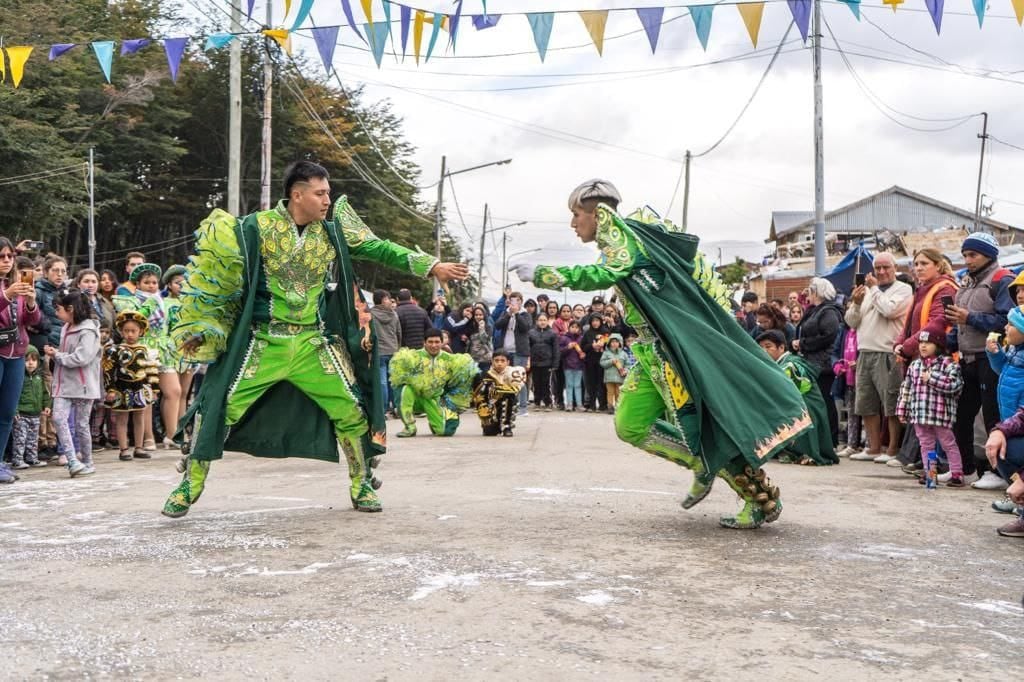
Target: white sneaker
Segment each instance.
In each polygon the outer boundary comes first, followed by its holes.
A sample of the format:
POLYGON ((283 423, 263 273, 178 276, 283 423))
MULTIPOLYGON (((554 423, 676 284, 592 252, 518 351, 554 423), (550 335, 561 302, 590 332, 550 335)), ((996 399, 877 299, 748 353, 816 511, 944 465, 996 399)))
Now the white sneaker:
POLYGON ((886 466, 889 467, 898 468, 903 466, 903 464, 898 457, 895 457, 886 462, 886 466))
POLYGON ((836 453, 838 457, 848 457, 862 450, 848 445, 836 453))
POLYGON ((987 470, 980 479, 972 483, 971 487, 984 490, 1007 490, 1008 484, 1003 479, 993 472, 987 470))
POLYGON ((861 451, 850 455, 849 459, 855 461, 874 461, 879 455, 865 451, 861 451))
POLYGON ((873 462, 882 464, 886 464, 893 459, 897 459, 885 453, 883 453, 872 460, 873 462))
POLYGON ((937 478, 938 482, 942 483, 946 483, 950 481, 952 477, 952 472, 945 472, 947 473, 939 474, 937 478))

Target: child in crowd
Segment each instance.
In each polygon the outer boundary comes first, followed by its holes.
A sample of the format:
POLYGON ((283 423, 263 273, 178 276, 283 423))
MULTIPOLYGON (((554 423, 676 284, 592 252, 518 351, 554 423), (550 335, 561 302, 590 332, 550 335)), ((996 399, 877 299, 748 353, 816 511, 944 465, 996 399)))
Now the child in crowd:
POLYGON ((847 457, 863 450, 861 437, 862 431, 862 417, 855 414, 854 408, 856 397, 856 366, 858 355, 857 330, 844 324, 833 349, 833 371, 836 377, 834 395, 838 391, 838 398, 842 400, 846 409, 847 423, 846 446, 836 454, 840 457, 847 457))
MULTIPOLYGON (((950 480, 945 484, 949 487, 960 488, 964 487, 961 453, 958 448, 952 429, 956 416, 958 398, 963 388, 963 379, 958 362, 945 353, 945 339, 943 334, 935 334, 926 330, 918 333, 919 357, 911 363, 901 387, 896 412, 901 422, 912 424, 919 441, 921 458, 926 470, 928 453, 936 450, 936 442, 940 443, 949 461, 950 480)), ((924 483, 926 477, 922 476, 918 481, 924 483)))
POLYGON ((81 290, 71 289, 58 294, 53 301, 57 316, 64 324, 61 332, 59 349, 46 345, 43 352, 54 362, 52 387, 53 403, 53 417, 60 445, 67 458, 67 467, 71 477, 95 473, 92 456, 90 420, 92 404, 101 397, 101 348, 99 334, 99 323, 88 297, 81 290))
POLYGON ((626 356, 626 369, 629 370, 637 363, 636 357, 632 349, 633 344, 637 342, 638 336, 634 333, 630 333, 626 336, 625 343, 623 350, 626 356))
POLYGON ((518 394, 526 380, 525 368, 511 366, 510 356, 504 351, 498 350, 493 353, 490 369, 474 378, 472 402, 480 419, 484 436, 496 436, 500 433, 505 437, 512 437, 518 405, 518 394))
MULTIPOLYGON (((114 423, 112 411, 104 405, 103 401, 99 400, 94 403, 91 424, 93 452, 103 451, 106 447, 116 447, 116 430, 114 423)), ((111 328, 100 326, 100 339, 103 356, 113 343, 111 328)), ((104 384, 102 392, 106 394, 106 388, 104 384)))
POLYGON ((1013 416, 1020 407, 1024 407, 1024 309, 1016 307, 1010 309, 1005 330, 1005 350, 999 345, 997 333, 990 334, 986 347, 989 361, 992 368, 999 377, 997 392, 1000 417, 1001 421, 1013 416))
POLYGON ((44 383, 39 352, 34 346, 28 345, 25 356, 25 378, 18 404, 18 410, 12 432, 12 459, 13 468, 18 470, 33 467, 46 467, 48 462, 38 459, 40 415, 50 413, 51 399, 44 383))
POLYGON ((622 347, 622 336, 616 332, 609 335, 608 343, 601 357, 600 364, 604 371, 603 375, 606 392, 606 397, 609 413, 614 413, 618 400, 621 386, 628 371, 626 354, 622 347))
POLYGON ((528 370, 532 374, 534 393, 534 403, 536 407, 548 409, 552 406, 551 387, 551 372, 559 360, 558 337, 550 326, 550 320, 544 312, 537 316, 535 323, 537 325, 529 331, 530 355, 528 370))
POLYGON ((575 412, 578 408, 583 406, 583 379, 584 363, 586 355, 581 346, 583 336, 580 323, 575 320, 568 325, 568 331, 562 338, 560 342, 561 360, 565 378, 566 387, 565 410, 575 412))
POLYGON ((130 461, 134 458, 147 459, 151 457, 141 446, 144 436, 144 425, 138 416, 133 422, 135 443, 134 453, 129 452, 128 433, 128 422, 132 414, 139 415, 155 401, 154 385, 158 383, 157 363, 149 358, 147 347, 139 342, 149 326, 146 318, 138 311, 126 310, 118 314, 115 325, 122 338, 122 342, 107 348, 103 358, 103 368, 105 391, 105 406, 113 410, 119 450, 119 460, 130 461))
POLYGON ((442 346, 441 350, 448 353, 452 353, 451 342, 451 336, 449 330, 441 330, 442 336, 442 346))

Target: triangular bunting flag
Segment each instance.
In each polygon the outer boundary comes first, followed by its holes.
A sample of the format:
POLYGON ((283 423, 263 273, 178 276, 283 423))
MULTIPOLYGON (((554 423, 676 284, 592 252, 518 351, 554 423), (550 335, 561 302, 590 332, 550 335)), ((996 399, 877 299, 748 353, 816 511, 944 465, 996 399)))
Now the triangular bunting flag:
POLYGON ((326 72, 329 75, 332 69, 334 51, 337 44, 337 39, 339 30, 339 26, 315 27, 311 32, 326 72))
POLYGON ((247 17, 250 21, 252 19, 253 9, 254 11, 255 0, 247 0, 247 17))
POLYGON ((648 38, 653 54, 655 53, 660 34, 660 30, 664 12, 664 8, 647 8, 635 9, 648 38))
POLYGON ((17 46, 5 48, 10 62, 10 70, 13 84, 16 89, 22 80, 24 67, 33 49, 31 46, 17 46))
POLYGON ((180 62, 182 58, 184 50, 189 38, 185 37, 177 37, 164 39, 164 46, 172 81, 176 83, 180 62))
POLYGON ((348 23, 351 28, 365 44, 366 40, 356 26, 356 24, 350 4, 350 0, 341 0, 342 8, 348 23))
POLYGON ((120 55, 123 56, 129 54, 133 54, 149 44, 151 41, 147 38, 142 38, 140 39, 131 39, 122 41, 121 46, 120 55))
POLYGON ((983 20, 985 15, 987 0, 972 0, 975 12, 977 16, 978 20, 979 28, 982 28, 983 20))
POLYGON ((757 47, 759 32, 763 16, 764 2, 755 2, 751 3, 743 3, 736 5, 745 25, 752 42, 753 47, 757 47))
POLYGON ((904 0, 882 0, 882 4, 889 5, 891 6, 894 13, 895 13, 899 4, 904 4, 904 0))
POLYGON ((266 29, 261 32, 266 36, 271 38, 281 46, 289 56, 292 52, 292 46, 290 32, 284 29, 266 29))
POLYGON ((944 6, 944 0, 925 0, 925 3, 933 21, 937 34, 941 34, 941 28, 944 6))
MULTIPOLYGON (((284 14, 284 19, 285 17, 286 19, 290 12, 290 9, 292 0, 284 0, 285 9, 284 14)), ((268 2, 271 0, 267 0, 268 2)))
POLYGON ((859 22, 861 17, 860 12, 860 0, 840 0, 843 2, 849 7, 851 11, 859 22))
POLYGON ((1024 0, 1011 0, 1013 7, 1015 11, 1017 20, 1019 25, 1022 25, 1022 22, 1024 22, 1024 0))
POLYGON ((691 17, 694 23, 697 35, 701 43, 704 50, 706 51, 712 21, 713 5, 697 5, 689 7, 691 17))
POLYGON ((50 49, 48 60, 52 61, 61 56, 77 45, 73 43, 67 44, 53 44, 50 49))
POLYGON ((450 38, 450 44, 454 52, 456 43, 458 28, 461 17, 463 4, 463 0, 456 0, 457 5, 455 14, 451 17, 450 38))
POLYGON ((217 49, 222 48, 232 41, 235 37, 232 33, 216 33, 208 36, 204 46, 204 50, 217 49))
POLYGON ((305 22, 309 15, 313 6, 314 0, 301 0, 301 3, 297 13, 296 18, 292 26, 291 31, 295 31, 297 29, 305 22))
POLYGON ((603 42, 608 14, 608 10, 599 10, 597 11, 582 11, 578 12, 597 50, 599 55, 603 56, 603 42))
POLYGON ((416 10, 414 19, 413 32, 414 54, 416 63, 418 66, 421 49, 423 29, 424 28, 425 14, 422 10, 416 10))
POLYGON ((372 17, 372 0, 361 0, 361 4, 365 17, 370 24, 374 23, 373 22, 372 17))
POLYGON ((412 8, 405 6, 400 6, 401 38, 401 42, 403 61, 406 54, 407 46, 412 14, 412 8))
POLYGON ((3 50, 0 48, 0 82, 6 81, 6 61, 3 54, 3 50))
POLYGON ((384 12, 385 17, 384 22, 388 27, 388 36, 393 41, 391 25, 391 3, 386 0, 382 0, 382 5, 384 12))
MULTIPOLYGON (((477 31, 484 30, 496 26, 501 18, 501 15, 475 15, 472 19, 472 23, 477 31)), ((1024 3, 1024 0, 1017 0, 1023 3, 1024 3)))
POLYGON ((549 12, 547 13, 529 13, 526 15, 531 28, 537 49, 542 62, 544 61, 553 25, 554 14, 549 12))
POLYGON ((368 37, 373 55, 378 67, 381 67, 383 53, 387 40, 389 32, 389 24, 382 22, 364 24, 365 35, 368 37))
POLYGON ((433 17, 433 27, 425 58, 425 62, 429 62, 431 56, 439 35, 443 23, 446 15, 435 13, 433 17))
POLYGON ((111 82, 111 69, 114 47, 114 41, 97 41, 90 43, 93 49, 107 82, 111 82))
POLYGON ((808 27, 811 11, 811 0, 786 0, 792 15, 804 42, 806 43, 808 32, 808 27))

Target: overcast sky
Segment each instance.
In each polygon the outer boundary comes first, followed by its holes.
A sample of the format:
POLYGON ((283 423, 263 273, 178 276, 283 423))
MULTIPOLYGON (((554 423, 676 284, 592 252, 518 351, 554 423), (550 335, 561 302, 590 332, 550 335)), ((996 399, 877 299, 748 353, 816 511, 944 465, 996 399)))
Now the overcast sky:
MULTIPOLYGON (((702 50, 685 8, 666 9, 658 51, 654 56, 633 10, 610 13, 603 58, 598 56, 578 14, 557 14, 545 63, 540 62, 526 17, 508 14, 494 29, 476 32, 468 21, 461 25, 456 52, 445 50, 447 35, 442 33, 435 56, 417 67, 410 55, 403 64, 386 55, 379 71, 363 44, 345 27, 333 63, 347 85, 365 84, 368 101, 389 99, 402 118, 427 182, 436 181, 442 153, 454 170, 511 156, 513 163, 454 177, 456 193, 476 251, 484 204, 489 202, 496 224, 529 219, 530 225, 511 231, 510 252, 543 246, 547 260, 589 260, 594 252, 577 248, 568 224, 567 195, 577 183, 597 175, 617 183, 627 208, 648 204, 679 222, 682 206, 681 190, 669 212, 685 149, 700 153, 721 137, 753 92, 792 18, 785 2, 766 3, 756 58, 702 65, 749 54, 753 48, 735 5, 716 6, 707 53, 702 50)), ((989 132, 1024 148, 1024 123, 1019 113, 1024 75, 1024 37, 1009 0, 991 3, 981 31, 969 0, 949 0, 939 37, 922 0, 910 0, 895 13, 875 1, 863 4, 861 22, 840 2, 824 2, 824 15, 861 79, 891 116, 907 126, 934 129, 953 124, 917 119, 953 119, 982 111, 990 112, 989 132)), ((813 210, 813 92, 810 48, 804 48, 794 27, 775 65, 739 125, 715 151, 693 162, 689 225, 704 241, 766 239, 772 210, 813 210)), ((916 132, 886 118, 855 83, 824 28, 825 182, 827 210, 897 184, 973 211, 978 169, 980 116, 946 132, 916 132)), ((981 191, 995 198, 993 218, 1024 226, 1024 198, 1015 181, 1024 178, 1024 152, 992 144, 981 191)), ((488 0, 490 13, 637 7, 658 3, 623 0, 488 0)), ((312 13, 317 25, 345 23, 338 0, 320 0, 312 13)), ((446 186, 449 230, 466 237, 446 186)), ((488 244, 487 265, 496 287, 501 254, 488 244)), ((418 0, 417 7, 453 11, 450 1, 418 0)), ((480 13, 480 0, 465 0, 465 14, 480 13)), ((312 40, 300 37, 295 44, 315 55, 312 40)), ((432 188, 422 198, 433 200, 432 188)))

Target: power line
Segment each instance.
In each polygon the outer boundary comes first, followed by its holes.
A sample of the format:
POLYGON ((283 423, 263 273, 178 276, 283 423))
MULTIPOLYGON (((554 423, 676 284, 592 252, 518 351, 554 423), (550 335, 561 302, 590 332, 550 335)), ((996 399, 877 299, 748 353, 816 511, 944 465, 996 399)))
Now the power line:
POLYGON ((454 204, 462 227, 471 243, 473 239, 472 233, 470 233, 463 217, 461 209, 459 205, 453 180, 450 174, 447 177, 451 191, 454 204))
POLYGON ((87 165, 83 163, 61 169, 54 169, 0 179, 0 186, 14 185, 29 182, 65 175, 72 174, 86 169, 87 165))
POLYGON ((988 136, 991 140, 996 142, 1000 144, 1015 150, 1024 152, 1024 147, 1009 143, 1002 140, 990 134, 988 136))

